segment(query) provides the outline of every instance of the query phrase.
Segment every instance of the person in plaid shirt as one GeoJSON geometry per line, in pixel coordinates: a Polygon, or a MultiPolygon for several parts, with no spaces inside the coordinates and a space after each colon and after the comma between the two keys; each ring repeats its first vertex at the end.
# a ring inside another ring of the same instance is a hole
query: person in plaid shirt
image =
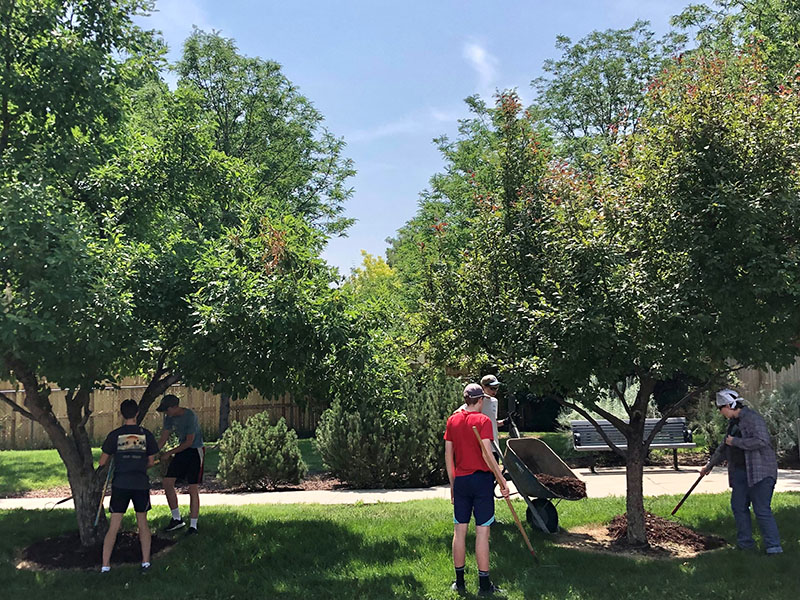
{"type": "Polygon", "coordinates": [[[729,422],[725,439],[716,450],[709,461],[701,471],[701,475],[706,475],[717,465],[727,459],[729,483],[731,490],[731,506],[737,529],[737,544],[740,549],[752,549],[756,546],[752,536],[752,526],[750,510],[751,503],[757,520],[767,554],[778,554],[782,552],[778,528],[771,509],[771,501],[777,478],[777,461],[765,421],[757,412],[744,405],[738,393],[727,388],[716,393],[716,404],[722,414],[729,422]]]}

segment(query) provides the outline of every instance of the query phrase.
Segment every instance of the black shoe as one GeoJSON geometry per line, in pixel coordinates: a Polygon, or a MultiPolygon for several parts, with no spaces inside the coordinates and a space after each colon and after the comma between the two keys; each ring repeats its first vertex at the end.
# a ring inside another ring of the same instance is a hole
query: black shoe
{"type": "Polygon", "coordinates": [[[451,585],[450,589],[455,592],[463,596],[466,592],[466,588],[465,584],[459,585],[458,584],[458,583],[454,581],[451,585]]]}
{"type": "Polygon", "coordinates": [[[477,595],[480,597],[497,597],[501,598],[504,597],[504,593],[502,589],[491,583],[491,586],[487,589],[479,589],[477,595]]]}
{"type": "Polygon", "coordinates": [[[171,532],[181,528],[185,526],[185,522],[180,519],[171,519],[168,525],[162,529],[163,532],[171,532]]]}
{"type": "Polygon", "coordinates": [[[150,563],[146,565],[141,565],[140,568],[140,573],[141,575],[145,575],[149,573],[151,568],[151,567],[150,563]]]}
{"type": "Polygon", "coordinates": [[[187,530],[185,535],[188,537],[189,536],[197,535],[199,530],[195,527],[191,527],[191,525],[187,530]]]}

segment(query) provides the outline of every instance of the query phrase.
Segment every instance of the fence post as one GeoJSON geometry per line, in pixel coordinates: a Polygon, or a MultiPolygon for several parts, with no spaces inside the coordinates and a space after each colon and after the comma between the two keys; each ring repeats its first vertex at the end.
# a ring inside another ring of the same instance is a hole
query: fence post
{"type": "MultiPolygon", "coordinates": [[[[9,448],[13,450],[17,450],[16,443],[16,430],[17,422],[16,411],[12,409],[11,414],[11,425],[10,444],[9,448]]],[[[14,393],[14,401],[17,402],[16,391],[14,393]]]]}
{"type": "Polygon", "coordinates": [[[798,453],[800,459],[800,418],[798,418],[795,423],[796,429],[797,441],[798,453]]]}

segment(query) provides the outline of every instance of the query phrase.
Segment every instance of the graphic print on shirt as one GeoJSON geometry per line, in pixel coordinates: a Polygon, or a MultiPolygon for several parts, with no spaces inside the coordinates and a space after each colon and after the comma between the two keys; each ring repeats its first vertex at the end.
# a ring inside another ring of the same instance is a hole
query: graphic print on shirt
{"type": "Polygon", "coordinates": [[[144,434],[120,434],[117,441],[117,453],[145,453],[147,448],[146,437],[144,434]]]}

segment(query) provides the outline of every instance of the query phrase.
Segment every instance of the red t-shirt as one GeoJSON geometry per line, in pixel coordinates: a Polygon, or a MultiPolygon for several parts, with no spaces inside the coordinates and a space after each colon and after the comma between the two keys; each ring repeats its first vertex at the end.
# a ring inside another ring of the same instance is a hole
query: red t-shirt
{"type": "Polygon", "coordinates": [[[482,439],[493,440],[493,433],[491,421],[487,416],[479,412],[459,411],[448,418],[444,439],[453,443],[454,455],[455,477],[469,475],[477,471],[486,471],[490,470],[483,457],[480,446],[472,429],[474,425],[477,429],[482,439]]]}

